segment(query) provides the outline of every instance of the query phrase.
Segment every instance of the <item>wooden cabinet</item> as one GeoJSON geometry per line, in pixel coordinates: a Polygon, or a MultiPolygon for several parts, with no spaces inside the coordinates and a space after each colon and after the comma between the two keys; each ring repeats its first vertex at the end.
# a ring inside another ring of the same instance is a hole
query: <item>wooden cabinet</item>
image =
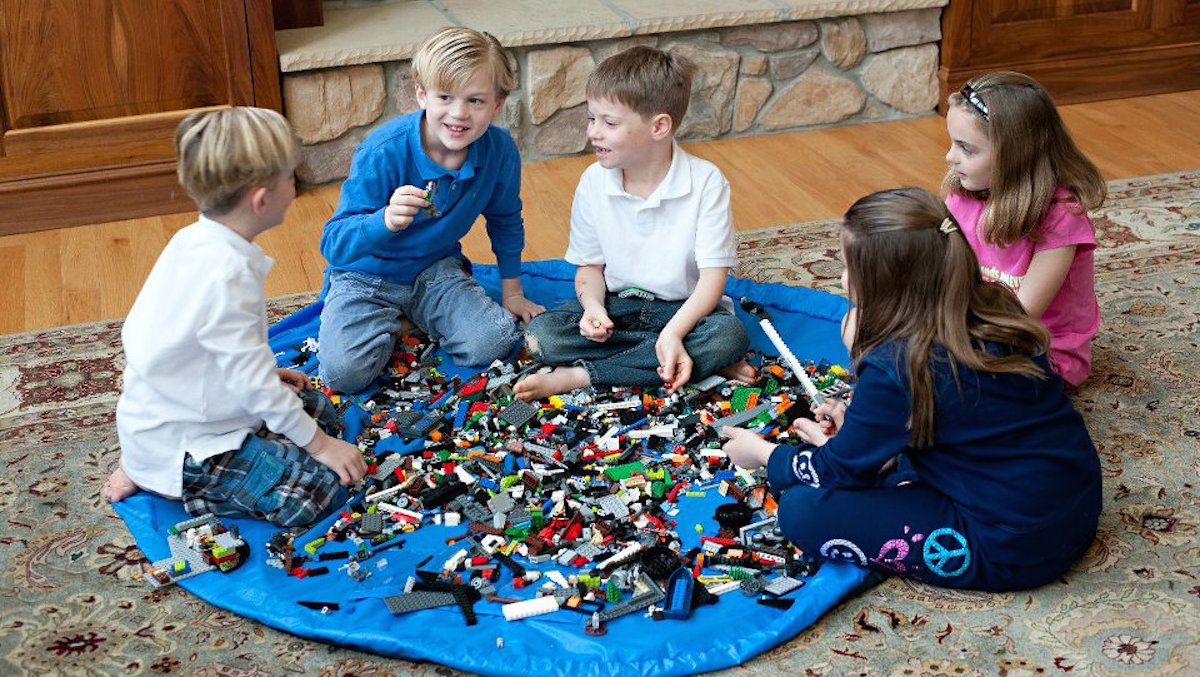
{"type": "Polygon", "coordinates": [[[951,0],[943,14],[943,35],[940,76],[943,106],[947,92],[956,90],[970,77],[992,70],[1019,70],[1042,82],[1060,104],[1200,88],[1200,0],[951,0]]]}
{"type": "Polygon", "coordinates": [[[0,234],[150,215],[193,208],[175,179],[173,132],[179,120],[192,111],[231,105],[281,106],[271,4],[260,0],[0,0],[0,234]]]}

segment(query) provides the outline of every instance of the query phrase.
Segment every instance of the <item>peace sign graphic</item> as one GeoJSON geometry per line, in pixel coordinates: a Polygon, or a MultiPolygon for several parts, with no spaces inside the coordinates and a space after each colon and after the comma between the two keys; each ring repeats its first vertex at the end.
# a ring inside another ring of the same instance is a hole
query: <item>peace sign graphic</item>
{"type": "Polygon", "coordinates": [[[952,528],[943,528],[934,531],[928,535],[924,543],[923,556],[927,569],[943,577],[952,577],[960,575],[965,572],[970,563],[970,551],[964,536],[952,528]],[[950,543],[943,544],[941,537],[945,537],[950,543]],[[957,562],[958,568],[949,570],[957,562]]]}

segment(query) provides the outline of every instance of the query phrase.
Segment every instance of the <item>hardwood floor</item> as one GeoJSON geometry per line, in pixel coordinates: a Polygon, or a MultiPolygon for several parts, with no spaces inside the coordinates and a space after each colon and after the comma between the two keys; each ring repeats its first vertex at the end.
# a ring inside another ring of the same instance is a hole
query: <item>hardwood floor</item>
{"type": "MultiPolygon", "coordinates": [[[[688,151],[720,165],[731,183],[735,222],[741,231],[806,220],[839,217],[848,205],[867,192],[900,185],[913,185],[935,189],[941,178],[947,144],[943,118],[932,116],[915,119],[687,144],[688,151]]],[[[175,231],[195,220],[195,212],[0,237],[0,334],[125,316],[162,247],[175,231]]],[[[1062,115],[1080,146],[1110,180],[1200,167],[1200,90],[1187,92],[1061,107],[1062,115]]],[[[338,186],[325,186],[303,192],[292,206],[285,223],[260,237],[259,242],[277,262],[267,281],[268,296],[318,289],[325,264],[317,249],[322,227],[338,202],[338,186]]],[[[525,164],[523,186],[527,232],[526,259],[558,258],[566,249],[570,205],[578,176],[593,159],[582,156],[525,164]]],[[[463,243],[468,255],[475,261],[494,262],[482,227],[476,227],[463,243]]],[[[73,209],[87,209],[87,205],[69,205],[73,209]]]]}

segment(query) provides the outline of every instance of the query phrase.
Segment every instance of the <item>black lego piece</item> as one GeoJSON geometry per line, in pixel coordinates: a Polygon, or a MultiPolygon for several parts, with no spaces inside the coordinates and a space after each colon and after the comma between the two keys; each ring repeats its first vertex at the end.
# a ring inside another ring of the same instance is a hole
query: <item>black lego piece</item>
{"type": "Polygon", "coordinates": [[[466,494],[469,488],[465,483],[457,480],[452,480],[430,490],[422,493],[419,497],[423,506],[427,509],[439,508],[459,496],[466,494]]]}
{"type": "Polygon", "coordinates": [[[798,418],[804,418],[810,420],[815,420],[815,414],[810,407],[807,399],[803,399],[792,402],[788,409],[784,411],[779,419],[784,422],[782,425],[789,425],[798,418]]]}
{"type": "Polygon", "coordinates": [[[526,569],[518,562],[512,558],[497,550],[497,551],[491,554],[493,558],[502,565],[512,571],[514,577],[520,577],[526,575],[526,569]]]}
{"type": "Polygon", "coordinates": [[[331,611],[336,611],[340,609],[339,603],[335,602],[312,601],[302,600],[298,600],[297,604],[309,609],[320,611],[328,610],[331,611]]]}
{"type": "Polygon", "coordinates": [[[727,503],[717,507],[714,514],[714,518],[718,523],[722,529],[727,529],[735,532],[739,530],[750,523],[752,516],[752,512],[750,508],[740,503],[727,503]]]}
{"type": "Polygon", "coordinates": [[[646,418],[647,414],[644,409],[640,408],[617,410],[618,418],[622,426],[627,426],[632,425],[646,418]]]}
{"type": "Polygon", "coordinates": [[[776,598],[762,597],[757,600],[758,604],[782,610],[790,609],[795,602],[795,599],[789,598],[776,598]]]}
{"type": "Polygon", "coordinates": [[[399,426],[396,431],[407,440],[422,438],[426,436],[441,424],[445,417],[445,413],[440,408],[434,408],[428,412],[417,421],[411,425],[399,426]]]}

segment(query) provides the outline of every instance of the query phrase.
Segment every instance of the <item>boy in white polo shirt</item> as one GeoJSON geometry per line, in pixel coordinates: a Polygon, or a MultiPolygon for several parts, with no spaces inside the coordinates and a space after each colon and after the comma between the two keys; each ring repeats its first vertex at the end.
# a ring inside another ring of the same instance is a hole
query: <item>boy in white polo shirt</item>
{"type": "Polygon", "coordinates": [[[234,107],[190,115],[180,123],[175,135],[179,181],[201,210],[198,221],[175,234],[153,267],[124,324],[121,337],[126,357],[123,392],[116,408],[116,425],[122,449],[120,465],[106,481],[101,494],[109,501],[119,501],[141,489],[181,500],[190,514],[249,515],[284,526],[306,525],[319,518],[335,499],[339,485],[360,481],[367,469],[358,448],[323,431],[314,417],[331,429],[339,423],[328,399],[313,389],[304,373],[278,368],[267,338],[263,284],[273,261],[253,241],[257,235],[281,223],[295,193],[293,171],[299,159],[299,145],[285,119],[276,112],[258,108],[234,107]]]}
{"type": "Polygon", "coordinates": [[[742,359],[749,343],[745,330],[723,297],[727,275],[737,258],[729,199],[729,184],[714,164],[685,153],[673,139],[689,103],[693,65],[679,58],[650,47],[635,47],[602,61],[587,81],[588,135],[598,161],[584,171],[575,194],[566,260],[577,266],[575,281],[576,299],[530,320],[525,336],[532,357],[556,369],[527,377],[515,386],[515,395],[527,401],[587,386],[626,385],[665,385],[672,393],[689,381],[719,372],[728,377],[753,379],[755,370],[742,359]]]}

